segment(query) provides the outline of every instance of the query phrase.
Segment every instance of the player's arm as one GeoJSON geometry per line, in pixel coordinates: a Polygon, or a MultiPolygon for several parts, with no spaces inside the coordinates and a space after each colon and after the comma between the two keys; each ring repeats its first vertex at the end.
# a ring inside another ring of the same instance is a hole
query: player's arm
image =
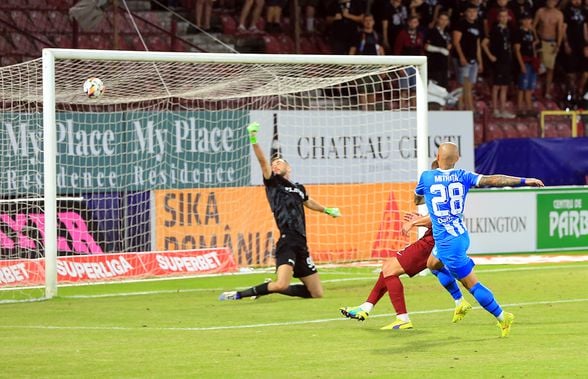
{"type": "Polygon", "coordinates": [[[429,215],[423,216],[417,213],[411,213],[404,216],[404,222],[401,229],[403,235],[408,235],[409,231],[414,227],[418,227],[420,226],[430,228],[432,225],[432,223],[429,215]]]}
{"type": "Polygon", "coordinates": [[[418,206],[418,205],[422,205],[425,204],[424,197],[425,196],[419,195],[415,193],[414,196],[414,204],[418,206]]]}
{"type": "Polygon", "coordinates": [[[326,207],[320,204],[320,203],[309,197],[303,204],[309,209],[313,210],[318,212],[325,213],[335,218],[340,217],[341,215],[339,208],[334,208],[326,207]]]}
{"type": "Polygon", "coordinates": [[[490,42],[490,39],[486,37],[486,38],[483,39],[482,44],[482,49],[491,62],[496,62],[497,58],[492,53],[489,46],[490,42]]]}
{"type": "Polygon", "coordinates": [[[260,165],[264,179],[269,179],[271,176],[271,167],[260,146],[257,142],[257,134],[260,129],[260,124],[257,122],[251,122],[247,127],[247,131],[249,135],[250,142],[252,146],[255,155],[260,165]]]}
{"type": "Polygon", "coordinates": [[[458,54],[459,60],[459,64],[464,67],[467,63],[467,61],[464,54],[461,46],[462,32],[458,30],[454,30],[452,34],[452,42],[457,54],[458,54]]]}
{"type": "Polygon", "coordinates": [[[559,50],[564,39],[565,32],[565,28],[564,21],[563,13],[559,12],[558,16],[557,29],[557,43],[556,47],[558,51],[559,50]]]}
{"type": "Polygon", "coordinates": [[[477,40],[477,47],[476,54],[478,65],[478,72],[481,73],[483,72],[483,64],[482,53],[481,42],[479,38],[477,40]]]}
{"type": "Polygon", "coordinates": [[[482,175],[477,186],[482,187],[488,186],[493,187],[521,186],[540,187],[544,187],[543,181],[533,178],[526,178],[516,177],[504,175],[482,175]]]}

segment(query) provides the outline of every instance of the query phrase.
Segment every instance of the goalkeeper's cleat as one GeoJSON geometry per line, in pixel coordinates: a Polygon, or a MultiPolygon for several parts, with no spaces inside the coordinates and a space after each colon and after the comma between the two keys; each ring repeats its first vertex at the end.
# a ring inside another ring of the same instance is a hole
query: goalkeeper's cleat
{"type": "Polygon", "coordinates": [[[369,313],[365,311],[360,307],[343,307],[339,309],[343,316],[348,317],[346,318],[356,319],[359,321],[363,321],[367,319],[369,315],[369,313]]]}
{"type": "Polygon", "coordinates": [[[454,312],[452,322],[455,323],[461,321],[472,308],[472,305],[464,299],[460,304],[456,306],[454,312]]]}
{"type": "Polygon", "coordinates": [[[514,316],[513,314],[508,312],[504,312],[504,317],[503,321],[498,321],[497,325],[501,330],[501,337],[508,337],[512,324],[514,320],[514,316]]]}
{"type": "Polygon", "coordinates": [[[229,292],[224,292],[219,296],[219,300],[221,301],[234,300],[239,300],[242,298],[241,297],[237,291],[227,291],[229,292]]]}
{"type": "Polygon", "coordinates": [[[411,321],[404,321],[400,319],[396,318],[395,321],[379,329],[382,330],[397,330],[412,329],[413,325],[411,321]]]}

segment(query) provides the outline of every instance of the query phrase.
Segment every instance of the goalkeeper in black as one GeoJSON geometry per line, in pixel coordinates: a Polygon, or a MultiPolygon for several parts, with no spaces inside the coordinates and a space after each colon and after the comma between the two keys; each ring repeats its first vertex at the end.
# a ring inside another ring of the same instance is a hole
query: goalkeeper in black
{"type": "Polygon", "coordinates": [[[323,290],[319,275],[310,255],[307,244],[305,214],[304,207],[334,217],[340,217],[340,209],[325,207],[313,199],[309,197],[304,186],[290,180],[291,168],[287,161],[277,156],[269,163],[257,141],[257,134],[261,128],[258,122],[252,122],[247,128],[253,150],[262,170],[267,198],[275,219],[280,235],[275,251],[277,280],[266,282],[242,291],[232,291],[221,293],[219,300],[237,300],[249,297],[257,297],[274,293],[305,298],[320,298],[323,294],[323,290]],[[290,284],[293,277],[299,278],[303,284],[290,284]]]}

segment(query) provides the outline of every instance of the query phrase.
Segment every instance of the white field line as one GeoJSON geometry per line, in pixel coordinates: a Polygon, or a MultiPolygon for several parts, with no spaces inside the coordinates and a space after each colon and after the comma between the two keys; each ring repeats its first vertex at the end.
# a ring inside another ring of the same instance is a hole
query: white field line
{"type": "MultiPolygon", "coordinates": [[[[19,329],[42,330],[88,330],[111,331],[136,331],[140,330],[153,331],[216,331],[242,329],[250,329],[281,326],[290,326],[345,321],[349,320],[340,316],[339,318],[332,318],[294,321],[253,324],[203,327],[132,327],[110,326],[78,326],[38,325],[0,325],[0,329],[19,329]]],[[[581,299],[570,299],[545,301],[503,304],[504,307],[514,307],[553,304],[577,303],[580,302],[588,302],[588,298],[581,299]]],[[[439,309],[417,311],[411,312],[411,314],[428,314],[448,312],[453,312],[453,308],[439,309]]],[[[370,316],[370,318],[377,318],[394,316],[392,313],[370,316]]],[[[480,307],[474,307],[474,309],[480,309],[480,307]]]]}
{"type": "MultiPolygon", "coordinates": [[[[60,298],[67,299],[105,298],[108,297],[135,296],[164,294],[181,293],[206,292],[209,291],[226,291],[228,288],[194,288],[190,289],[180,289],[162,290],[146,291],[128,292],[114,293],[83,295],[78,295],[60,296],[60,298]]],[[[511,267],[498,269],[487,269],[477,270],[478,274],[483,273],[511,272],[522,271],[550,270],[557,269],[565,269],[586,268],[586,266],[580,265],[556,265],[554,266],[511,267]]],[[[323,283],[332,283],[356,281],[374,281],[377,276],[347,278],[329,279],[321,280],[323,283]]],[[[329,271],[324,274],[341,274],[341,273],[334,271],[329,271]]],[[[237,289],[244,289],[249,287],[241,287],[237,289]]],[[[427,274],[425,270],[425,276],[431,273],[427,274]]],[[[347,275],[347,272],[342,273],[347,275]]]]}

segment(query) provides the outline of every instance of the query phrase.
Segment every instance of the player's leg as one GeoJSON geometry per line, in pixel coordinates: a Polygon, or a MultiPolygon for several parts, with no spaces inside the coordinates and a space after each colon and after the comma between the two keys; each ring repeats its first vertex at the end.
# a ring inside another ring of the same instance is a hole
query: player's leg
{"type": "MultiPolygon", "coordinates": [[[[301,296],[302,297],[306,297],[319,298],[323,297],[324,292],[320,278],[318,273],[313,273],[313,274],[306,276],[300,278],[304,285],[307,291],[310,296],[301,296]]],[[[291,295],[294,296],[299,296],[301,295],[291,295]]],[[[290,288],[294,287],[292,284],[290,288]]]]}
{"type": "MultiPolygon", "coordinates": [[[[412,329],[413,325],[409,317],[406,306],[406,302],[404,294],[404,288],[399,276],[406,272],[400,263],[398,258],[395,257],[388,260],[384,263],[382,271],[384,279],[390,300],[396,312],[396,317],[393,322],[381,328],[381,330],[406,329],[412,329]]],[[[410,254],[412,249],[418,250],[417,243],[410,245],[403,251],[401,257],[410,254]]]]}
{"type": "Polygon", "coordinates": [[[473,270],[473,265],[472,267],[472,271],[460,280],[462,283],[476,299],[480,305],[490,313],[495,316],[498,322],[497,325],[501,331],[501,337],[507,337],[510,333],[511,326],[515,316],[511,313],[503,311],[501,307],[496,300],[492,292],[480,282],[478,280],[473,270]]]}
{"type": "Polygon", "coordinates": [[[428,267],[431,271],[435,270],[439,270],[443,268],[444,266],[440,259],[439,259],[433,254],[432,254],[428,257],[427,264],[427,269],[428,267]]]}
{"type": "Polygon", "coordinates": [[[406,304],[403,285],[399,276],[406,273],[409,277],[413,277],[425,269],[429,257],[434,246],[434,241],[432,233],[428,232],[422,237],[413,243],[397,253],[395,257],[387,261],[383,268],[383,275],[392,304],[397,314],[395,320],[390,324],[383,327],[384,330],[393,329],[409,329],[413,326],[408,314],[406,304]]]}
{"type": "Polygon", "coordinates": [[[290,264],[286,263],[284,264],[280,264],[277,269],[277,277],[276,281],[266,281],[263,283],[246,289],[241,291],[233,291],[223,292],[218,299],[222,301],[227,300],[238,300],[249,297],[256,297],[256,298],[276,292],[281,292],[282,287],[287,289],[293,275],[293,268],[290,264]]]}
{"type": "Polygon", "coordinates": [[[503,311],[502,309],[495,299],[493,293],[486,287],[480,283],[477,277],[473,271],[474,264],[470,258],[470,262],[463,266],[456,269],[456,274],[461,276],[460,281],[464,286],[474,297],[483,308],[498,318],[503,311]]]}
{"type": "Polygon", "coordinates": [[[339,310],[343,316],[350,318],[356,319],[362,321],[366,319],[374,307],[387,291],[387,290],[382,271],[379,272],[378,278],[372,289],[365,302],[359,306],[351,307],[348,306],[339,308],[339,310]]]}
{"type": "Polygon", "coordinates": [[[293,296],[305,298],[319,298],[323,296],[323,289],[317,269],[309,253],[308,248],[304,239],[295,238],[290,240],[290,249],[294,254],[294,265],[287,284],[284,282],[280,288],[279,293],[289,296],[293,296]],[[290,284],[292,276],[300,279],[303,284],[290,284]]]}
{"type": "Polygon", "coordinates": [[[286,238],[280,238],[276,247],[275,255],[276,259],[276,281],[266,281],[263,283],[249,288],[242,291],[234,291],[224,292],[220,295],[219,300],[237,300],[248,297],[258,297],[267,295],[271,293],[277,292],[281,293],[288,288],[294,274],[294,266],[296,262],[296,254],[297,246],[300,244],[297,239],[290,235],[286,238]]]}
{"type": "Polygon", "coordinates": [[[499,86],[494,84],[492,86],[491,95],[493,111],[493,116],[498,118],[502,117],[502,110],[499,106],[498,99],[499,86]]]}
{"type": "Polygon", "coordinates": [[[463,233],[460,237],[454,238],[449,242],[437,243],[438,257],[445,265],[454,277],[458,279],[484,309],[496,317],[498,321],[498,325],[501,329],[501,333],[502,337],[506,337],[509,333],[514,316],[510,313],[504,312],[491,291],[479,282],[473,270],[475,265],[472,259],[467,256],[466,252],[469,246],[469,236],[463,233]]]}
{"type": "Polygon", "coordinates": [[[276,280],[271,282],[267,283],[267,289],[269,293],[282,293],[287,290],[291,282],[293,277],[294,269],[292,265],[287,263],[279,265],[277,269],[276,276],[276,280]]]}
{"type": "Polygon", "coordinates": [[[456,305],[453,316],[452,321],[454,323],[461,321],[472,308],[471,304],[464,299],[456,280],[448,269],[444,267],[442,262],[436,257],[437,253],[434,248],[427,261],[427,266],[436,277],[440,283],[450,294],[454,300],[456,305]]]}

